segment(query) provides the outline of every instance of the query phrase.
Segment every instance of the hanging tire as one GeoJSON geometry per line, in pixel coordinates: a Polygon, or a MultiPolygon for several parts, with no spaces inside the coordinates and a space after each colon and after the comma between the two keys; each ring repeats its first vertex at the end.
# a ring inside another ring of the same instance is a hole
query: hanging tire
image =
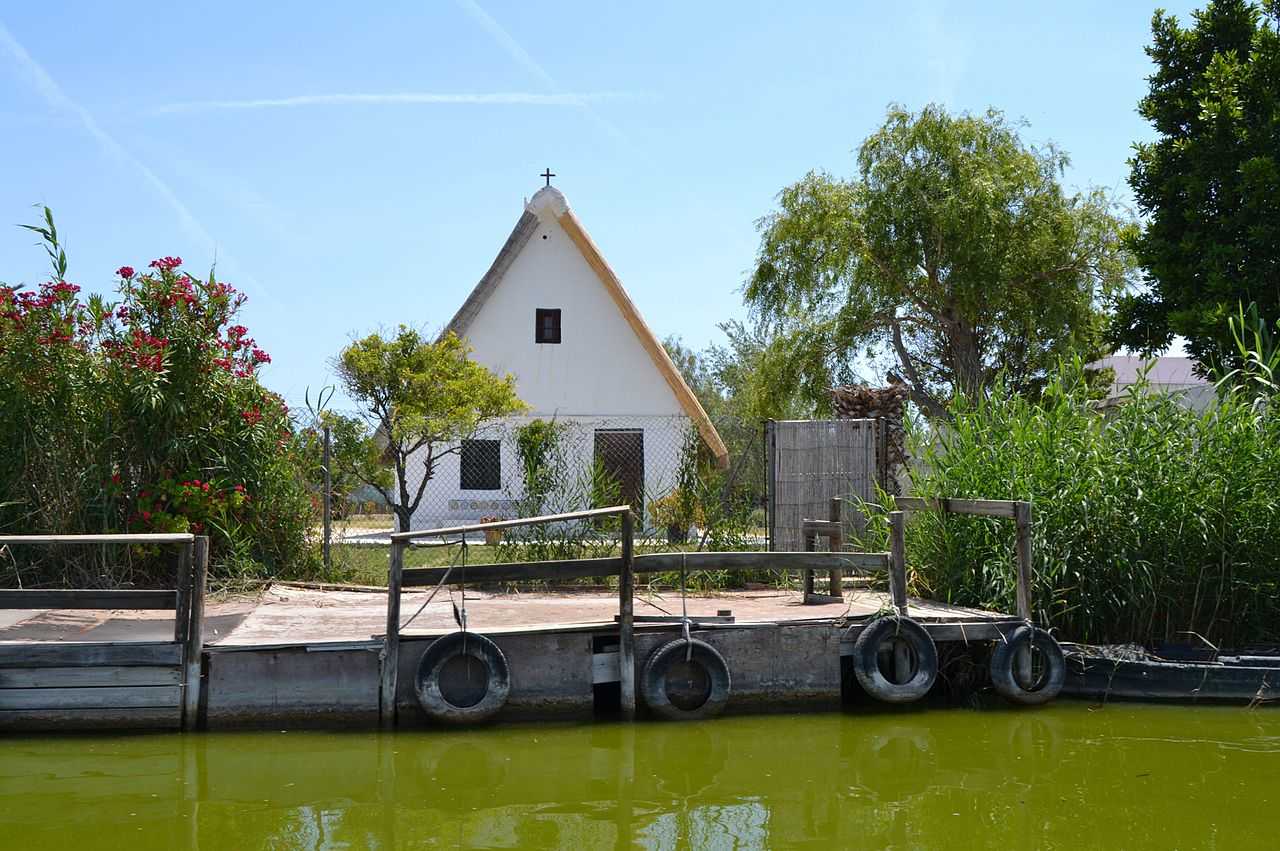
{"type": "Polygon", "coordinates": [[[938,655],[933,639],[920,623],[909,618],[895,615],[878,618],[865,627],[854,644],[852,660],[855,675],[862,688],[875,699],[890,703],[906,703],[915,701],[925,696],[934,684],[938,673],[938,655]],[[882,669],[881,657],[887,646],[891,649],[896,642],[902,642],[908,654],[910,669],[904,681],[897,682],[889,678],[882,669]]]}
{"type": "Polygon", "coordinates": [[[997,643],[990,660],[990,674],[993,686],[1000,695],[1013,702],[1025,705],[1039,705],[1049,702],[1060,693],[1064,684],[1066,672],[1065,656],[1058,642],[1046,631],[1030,625],[1024,625],[1017,628],[1002,641],[997,643]],[[1043,669],[1030,684],[1021,682],[1014,671],[1019,651],[1037,651],[1043,663],[1043,669]]]}
{"type": "Polygon", "coordinates": [[[653,714],[668,720],[701,720],[719,715],[729,701],[732,687],[729,669],[722,655],[710,645],[697,639],[686,640],[681,638],[661,646],[652,653],[646,662],[639,681],[640,696],[653,714]]]}
{"type": "Polygon", "coordinates": [[[510,672],[505,656],[493,641],[481,635],[468,632],[457,632],[438,639],[430,645],[420,660],[414,682],[419,703],[430,719],[449,724],[466,724],[482,722],[491,718],[505,705],[510,691],[510,672]]]}

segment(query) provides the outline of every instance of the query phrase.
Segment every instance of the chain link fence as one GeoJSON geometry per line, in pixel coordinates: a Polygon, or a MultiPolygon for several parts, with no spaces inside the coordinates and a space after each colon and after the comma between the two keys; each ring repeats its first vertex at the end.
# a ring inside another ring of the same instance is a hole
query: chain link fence
{"type": "MultiPolygon", "coordinates": [[[[512,418],[487,425],[467,440],[438,450],[429,480],[421,455],[410,460],[408,488],[412,500],[422,486],[421,496],[412,514],[411,529],[441,528],[491,520],[562,513],[625,503],[633,507],[638,537],[646,549],[675,548],[730,549],[763,548],[765,540],[763,425],[730,420],[716,424],[730,451],[727,465],[718,466],[690,419],[682,416],[593,416],[542,418],[512,418]]],[[[379,529],[367,522],[337,527],[335,542],[384,542],[395,522],[387,517],[379,529]]],[[[611,538],[610,530],[578,524],[575,528],[538,527],[540,532],[568,539],[611,538]]]]}

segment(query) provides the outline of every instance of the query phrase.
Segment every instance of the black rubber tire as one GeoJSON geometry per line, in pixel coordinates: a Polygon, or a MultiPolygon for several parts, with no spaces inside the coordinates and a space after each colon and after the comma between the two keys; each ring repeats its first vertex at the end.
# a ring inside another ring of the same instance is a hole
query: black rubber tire
{"type": "Polygon", "coordinates": [[[938,658],[936,646],[931,636],[918,622],[906,617],[894,615],[878,618],[865,627],[854,643],[852,662],[855,675],[859,683],[868,694],[881,701],[898,704],[912,702],[923,698],[933,686],[938,674],[938,658]],[[891,681],[880,671],[879,658],[881,646],[887,641],[895,638],[904,640],[910,644],[916,658],[915,670],[908,682],[899,684],[891,681]]]}
{"type": "Polygon", "coordinates": [[[419,663],[414,682],[415,691],[421,706],[428,716],[436,721],[449,724],[471,724],[485,721],[493,717],[506,703],[510,690],[510,672],[505,656],[493,641],[484,636],[468,632],[457,632],[436,640],[424,653],[419,663]],[[488,671],[484,694],[477,703],[469,706],[458,706],[447,700],[440,687],[440,671],[446,663],[457,656],[470,656],[482,662],[488,671]]]}
{"type": "Polygon", "coordinates": [[[1013,702],[1024,705],[1041,705],[1054,699],[1062,691],[1066,674],[1066,663],[1064,654],[1058,642],[1046,631],[1030,625],[1024,625],[1017,628],[1002,641],[997,643],[990,660],[990,674],[993,686],[1000,695],[1013,702]],[[1033,647],[1042,653],[1046,669],[1038,688],[1029,690],[1017,681],[1013,670],[1017,652],[1024,647],[1033,647]]]}
{"type": "Polygon", "coordinates": [[[656,716],[669,720],[702,720],[719,715],[728,703],[732,689],[732,681],[728,666],[722,655],[710,645],[697,639],[687,640],[680,638],[659,647],[650,655],[644,666],[638,685],[640,695],[645,704],[656,716]],[[672,666],[684,661],[692,645],[692,662],[702,667],[708,676],[710,688],[705,701],[695,708],[683,708],[673,703],[667,692],[667,676],[672,666]]]}

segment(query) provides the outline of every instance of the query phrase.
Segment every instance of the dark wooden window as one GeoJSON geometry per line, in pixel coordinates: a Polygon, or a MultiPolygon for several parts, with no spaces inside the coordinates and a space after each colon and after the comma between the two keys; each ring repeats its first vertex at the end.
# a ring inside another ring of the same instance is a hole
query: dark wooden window
{"type": "Polygon", "coordinates": [[[480,440],[462,440],[460,456],[460,488],[464,490],[499,490],[501,486],[501,463],[500,440],[480,440]]]}
{"type": "Polygon", "coordinates": [[[561,343],[561,309],[546,309],[540,308],[536,310],[535,342],[540,344],[545,343],[557,344],[561,343]]]}

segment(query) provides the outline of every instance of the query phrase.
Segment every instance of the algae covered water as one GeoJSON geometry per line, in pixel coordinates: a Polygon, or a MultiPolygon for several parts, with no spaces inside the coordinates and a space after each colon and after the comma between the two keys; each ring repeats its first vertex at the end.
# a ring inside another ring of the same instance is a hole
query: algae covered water
{"type": "Polygon", "coordinates": [[[0,848],[540,848],[1013,847],[1216,848],[1275,847],[1280,789],[1280,711],[1273,709],[1163,707],[1063,702],[1041,710],[934,710],[733,717],[705,723],[502,727],[468,731],[373,733],[284,732],[0,738],[0,848]]]}

